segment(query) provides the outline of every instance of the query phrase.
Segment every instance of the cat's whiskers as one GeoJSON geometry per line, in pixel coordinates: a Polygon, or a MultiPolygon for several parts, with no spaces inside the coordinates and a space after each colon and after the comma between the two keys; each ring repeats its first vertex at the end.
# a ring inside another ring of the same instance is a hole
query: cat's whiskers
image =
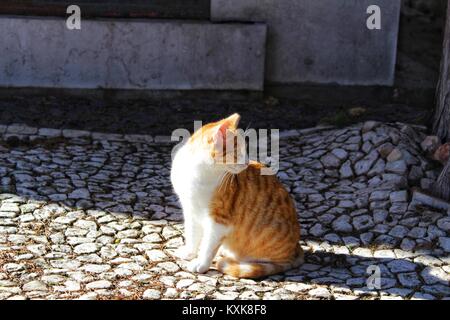
{"type": "Polygon", "coordinates": [[[225,188],[224,187],[225,183],[226,184],[228,172],[225,172],[222,176],[220,180],[218,191],[222,191],[222,189],[223,187],[225,191],[227,189],[225,188]]]}
{"type": "Polygon", "coordinates": [[[226,185],[225,191],[226,189],[227,191],[229,187],[230,187],[233,175],[233,173],[232,175],[229,171],[227,174],[226,185]]]}
{"type": "Polygon", "coordinates": [[[225,172],[223,176],[222,177],[221,182],[219,186],[219,191],[226,191],[230,188],[235,177],[235,175],[229,172],[225,172]]]}

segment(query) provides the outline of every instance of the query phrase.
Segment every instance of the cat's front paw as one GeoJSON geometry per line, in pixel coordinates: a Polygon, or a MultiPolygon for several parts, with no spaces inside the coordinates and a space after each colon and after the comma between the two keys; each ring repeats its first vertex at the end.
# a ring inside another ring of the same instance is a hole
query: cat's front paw
{"type": "Polygon", "coordinates": [[[184,246],[177,249],[174,254],[175,256],[183,260],[190,260],[194,259],[197,255],[195,251],[186,246],[184,246]]]}
{"type": "Polygon", "coordinates": [[[208,271],[210,267],[210,263],[203,261],[197,258],[188,263],[187,268],[188,271],[198,273],[204,273],[208,271]]]}

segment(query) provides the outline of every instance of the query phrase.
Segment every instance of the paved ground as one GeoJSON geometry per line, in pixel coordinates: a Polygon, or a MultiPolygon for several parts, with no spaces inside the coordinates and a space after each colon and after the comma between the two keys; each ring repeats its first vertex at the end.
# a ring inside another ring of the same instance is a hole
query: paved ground
{"type": "Polygon", "coordinates": [[[184,263],[171,257],[171,252],[183,244],[180,208],[170,186],[169,175],[171,146],[164,137],[107,135],[68,130],[37,129],[19,126],[0,126],[0,299],[51,298],[119,299],[200,298],[225,299],[436,299],[450,297],[450,212],[436,211],[422,207],[411,201],[410,188],[414,186],[428,187],[436,177],[434,165],[424,158],[419,145],[423,137],[421,128],[397,124],[366,123],[342,129],[283,131],[281,145],[281,170],[278,175],[296,199],[303,236],[302,244],[306,252],[306,264],[297,269],[259,281],[232,279],[213,270],[202,276],[183,271],[184,263]],[[375,265],[381,273],[381,289],[371,289],[367,287],[368,267],[375,265]]]}

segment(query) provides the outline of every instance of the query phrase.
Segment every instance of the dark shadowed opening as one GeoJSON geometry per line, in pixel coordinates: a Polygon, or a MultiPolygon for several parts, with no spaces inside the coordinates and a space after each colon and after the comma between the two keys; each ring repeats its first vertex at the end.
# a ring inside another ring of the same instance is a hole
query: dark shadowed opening
{"type": "Polygon", "coordinates": [[[0,14],[50,16],[67,16],[66,10],[68,6],[75,4],[79,6],[83,17],[109,17],[132,18],[165,18],[188,19],[209,19],[210,15],[210,0],[129,0],[125,1],[113,0],[94,0],[90,1],[84,0],[73,1],[61,0],[4,0],[0,2],[0,14]]]}

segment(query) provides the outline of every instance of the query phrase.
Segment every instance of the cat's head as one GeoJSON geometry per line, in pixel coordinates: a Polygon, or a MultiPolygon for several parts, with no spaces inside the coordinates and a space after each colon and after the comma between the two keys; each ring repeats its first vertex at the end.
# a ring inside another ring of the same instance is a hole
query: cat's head
{"type": "Polygon", "coordinates": [[[246,168],[246,148],[244,132],[238,128],[240,118],[239,114],[236,113],[222,120],[204,125],[193,134],[189,140],[191,146],[191,150],[204,160],[205,164],[213,166],[218,169],[224,170],[233,173],[238,173],[246,168]]]}

